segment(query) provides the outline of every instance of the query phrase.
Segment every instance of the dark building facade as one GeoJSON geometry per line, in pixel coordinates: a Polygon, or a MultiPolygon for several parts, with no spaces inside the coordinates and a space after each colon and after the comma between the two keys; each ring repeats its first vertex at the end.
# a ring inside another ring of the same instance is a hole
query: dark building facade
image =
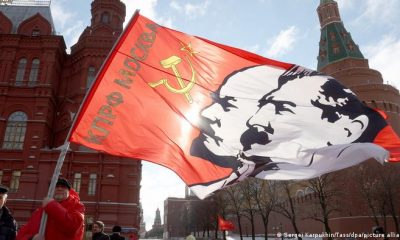
{"type": "MultiPolygon", "coordinates": [[[[21,1],[15,0],[10,4],[0,4],[0,183],[10,187],[8,205],[21,226],[30,218],[31,212],[41,205],[41,201],[47,194],[48,188],[61,148],[64,143],[75,115],[92,81],[122,30],[125,17],[125,5],[119,0],[94,0],[91,5],[91,24],[84,29],[77,43],[71,47],[71,53],[67,55],[64,37],[56,34],[50,9],[50,1],[38,0],[21,1]]],[[[78,192],[86,208],[87,237],[92,222],[99,219],[106,223],[106,232],[114,225],[121,225],[125,232],[135,231],[140,225],[140,212],[139,195],[141,175],[141,162],[100,153],[84,147],[72,144],[66,156],[60,176],[68,178],[78,192]]]]}
{"type": "Polygon", "coordinates": [[[164,201],[164,220],[163,239],[181,239],[191,234],[198,238],[203,238],[208,239],[215,238],[216,219],[217,211],[215,201],[211,198],[201,200],[196,197],[186,193],[186,198],[176,198],[172,197],[168,198],[164,201]]]}

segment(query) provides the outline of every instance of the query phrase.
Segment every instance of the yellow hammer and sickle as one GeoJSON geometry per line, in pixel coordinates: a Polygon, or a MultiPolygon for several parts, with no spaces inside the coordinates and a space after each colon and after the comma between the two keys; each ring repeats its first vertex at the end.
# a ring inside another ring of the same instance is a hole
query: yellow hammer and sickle
{"type": "Polygon", "coordinates": [[[170,68],[172,69],[180,87],[182,87],[179,89],[175,88],[168,83],[168,79],[162,79],[156,82],[154,82],[148,83],[150,87],[154,88],[159,86],[160,85],[164,85],[167,89],[169,91],[173,93],[180,94],[184,94],[188,102],[191,103],[193,102],[192,98],[190,94],[190,90],[192,89],[195,84],[196,80],[195,71],[188,57],[187,60],[190,66],[192,72],[192,76],[191,79],[187,85],[186,85],[177,69],[177,65],[182,62],[182,59],[177,56],[174,55],[170,57],[161,61],[160,62],[161,66],[167,69],[170,68]]]}

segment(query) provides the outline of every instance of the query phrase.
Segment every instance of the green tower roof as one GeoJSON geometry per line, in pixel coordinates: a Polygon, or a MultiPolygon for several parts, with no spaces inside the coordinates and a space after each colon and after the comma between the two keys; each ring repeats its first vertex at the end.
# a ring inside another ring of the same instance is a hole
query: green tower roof
{"type": "Polygon", "coordinates": [[[347,32],[342,22],[338,11],[337,4],[334,0],[320,0],[321,4],[318,9],[320,17],[321,27],[321,36],[319,45],[318,64],[318,70],[319,70],[329,64],[343,59],[350,58],[365,59],[361,52],[357,44],[355,44],[349,32],[347,32]],[[324,5],[328,3],[333,3],[335,4],[324,5]],[[332,15],[327,14],[328,12],[332,15]],[[330,18],[327,16],[331,16],[330,18]]]}
{"type": "Polygon", "coordinates": [[[334,2],[334,0],[320,0],[320,5],[332,2],[334,2]]]}

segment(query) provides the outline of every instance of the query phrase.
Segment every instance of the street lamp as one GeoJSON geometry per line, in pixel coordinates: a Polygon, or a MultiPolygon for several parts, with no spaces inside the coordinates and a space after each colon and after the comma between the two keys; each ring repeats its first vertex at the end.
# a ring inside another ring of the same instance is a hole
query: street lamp
{"type": "Polygon", "coordinates": [[[283,227],[281,222],[280,224],[280,228],[281,236],[281,240],[283,240],[284,236],[283,238],[283,227]]]}

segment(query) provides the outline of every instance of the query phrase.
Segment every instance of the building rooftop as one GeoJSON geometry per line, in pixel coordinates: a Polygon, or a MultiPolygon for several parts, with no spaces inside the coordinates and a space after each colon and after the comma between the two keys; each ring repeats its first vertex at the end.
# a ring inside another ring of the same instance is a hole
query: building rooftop
{"type": "MultiPolygon", "coordinates": [[[[0,5],[0,12],[1,12],[10,19],[13,25],[12,33],[17,33],[17,30],[20,24],[27,19],[37,14],[38,13],[43,17],[48,20],[51,25],[52,29],[52,33],[55,34],[55,29],[53,19],[51,14],[50,5],[34,5],[36,6],[30,5],[21,5],[17,4],[13,5],[3,4],[5,5],[0,5]]],[[[33,2],[31,1],[25,1],[27,2],[33,2]]],[[[20,2],[20,3],[24,2],[24,1],[20,2]]]]}
{"type": "Polygon", "coordinates": [[[359,47],[353,40],[350,33],[346,30],[340,16],[338,6],[336,2],[332,0],[321,0],[320,5],[317,10],[319,15],[321,27],[321,36],[319,46],[318,65],[317,69],[320,70],[324,67],[332,63],[348,58],[364,59],[364,57],[359,48],[359,47]]]}

